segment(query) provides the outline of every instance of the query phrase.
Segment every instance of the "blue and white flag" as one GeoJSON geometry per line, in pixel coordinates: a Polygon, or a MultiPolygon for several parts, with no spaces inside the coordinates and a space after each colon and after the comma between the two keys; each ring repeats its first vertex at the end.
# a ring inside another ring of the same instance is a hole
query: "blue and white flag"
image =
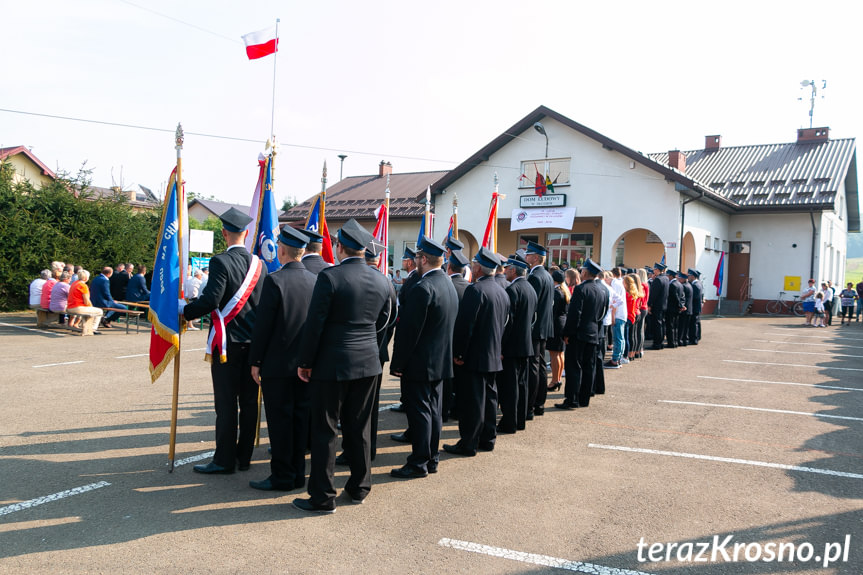
{"type": "Polygon", "coordinates": [[[260,257],[267,267],[268,272],[277,271],[281,266],[277,258],[277,247],[276,243],[279,232],[278,215],[272,188],[272,155],[266,157],[259,155],[260,173],[249,215],[254,219],[249,228],[251,232],[246,238],[246,247],[252,254],[260,257]]]}

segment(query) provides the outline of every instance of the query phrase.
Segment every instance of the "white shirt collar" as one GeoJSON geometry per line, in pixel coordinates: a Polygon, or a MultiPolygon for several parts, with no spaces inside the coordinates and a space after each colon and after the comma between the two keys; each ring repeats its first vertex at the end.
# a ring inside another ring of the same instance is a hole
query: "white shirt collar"
{"type": "Polygon", "coordinates": [[[444,271],[440,268],[433,268],[422,275],[422,279],[431,273],[438,271],[442,272],[444,271]]]}
{"type": "Polygon", "coordinates": [[[237,244],[227,247],[226,251],[229,251],[230,249],[239,248],[245,249],[245,246],[242,244],[237,244]]]}
{"type": "Polygon", "coordinates": [[[538,268],[540,268],[544,266],[541,264],[539,264],[533,267],[532,267],[529,273],[531,273],[531,274],[538,268]]]}

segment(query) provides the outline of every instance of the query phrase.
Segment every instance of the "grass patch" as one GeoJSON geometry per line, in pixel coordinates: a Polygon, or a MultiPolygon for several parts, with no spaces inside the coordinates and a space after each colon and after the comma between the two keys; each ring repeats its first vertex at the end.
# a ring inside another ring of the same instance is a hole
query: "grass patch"
{"type": "Polygon", "coordinates": [[[846,260],[846,267],[845,272],[846,282],[849,281],[858,282],[863,276],[863,257],[856,258],[850,258],[846,260]]]}

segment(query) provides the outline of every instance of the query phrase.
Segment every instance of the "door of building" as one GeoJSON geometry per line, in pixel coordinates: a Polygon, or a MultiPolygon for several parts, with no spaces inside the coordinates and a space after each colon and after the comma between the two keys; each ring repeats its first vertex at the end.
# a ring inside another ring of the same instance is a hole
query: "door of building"
{"type": "Polygon", "coordinates": [[[728,290],[726,295],[726,299],[741,300],[750,299],[750,277],[749,273],[750,263],[750,242],[731,242],[729,246],[728,281],[728,290]]]}

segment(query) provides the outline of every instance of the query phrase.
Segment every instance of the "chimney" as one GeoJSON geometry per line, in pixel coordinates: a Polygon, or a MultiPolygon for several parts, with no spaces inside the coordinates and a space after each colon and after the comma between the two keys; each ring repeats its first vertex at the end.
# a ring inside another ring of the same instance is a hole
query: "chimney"
{"type": "Polygon", "coordinates": [[[720,148],[721,144],[721,135],[709,135],[705,137],[705,150],[716,150],[720,148]]]}
{"type": "Polygon", "coordinates": [[[383,177],[387,175],[392,174],[392,166],[390,162],[386,162],[382,160],[379,165],[379,177],[383,177]]]}
{"type": "Polygon", "coordinates": [[[819,127],[817,128],[810,128],[798,129],[797,134],[797,143],[807,143],[826,142],[829,138],[829,127],[819,127]]]}
{"type": "Polygon", "coordinates": [[[673,150],[668,152],[668,163],[670,167],[674,168],[683,173],[686,169],[686,157],[684,153],[678,150],[673,150]]]}

